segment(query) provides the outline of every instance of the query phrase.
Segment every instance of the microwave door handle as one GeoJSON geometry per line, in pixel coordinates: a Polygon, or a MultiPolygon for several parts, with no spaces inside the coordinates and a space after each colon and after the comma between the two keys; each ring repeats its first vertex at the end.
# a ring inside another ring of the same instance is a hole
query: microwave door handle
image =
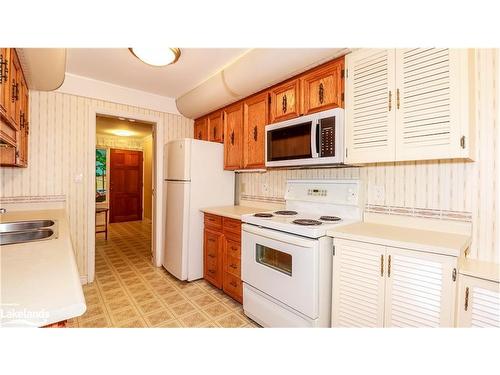
{"type": "Polygon", "coordinates": [[[319,126],[319,120],[316,120],[316,123],[312,125],[311,138],[311,149],[312,157],[314,158],[318,158],[319,156],[319,145],[320,141],[319,126]]]}

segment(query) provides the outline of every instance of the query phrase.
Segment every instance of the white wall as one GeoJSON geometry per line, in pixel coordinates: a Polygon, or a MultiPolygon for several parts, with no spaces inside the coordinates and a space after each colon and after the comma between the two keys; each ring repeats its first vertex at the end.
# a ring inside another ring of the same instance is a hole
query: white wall
{"type": "Polygon", "coordinates": [[[276,170],[263,173],[246,173],[238,175],[240,190],[240,198],[266,202],[271,201],[282,202],[286,180],[291,179],[360,178],[365,182],[367,202],[366,210],[401,215],[443,218],[462,221],[471,221],[473,226],[471,257],[500,263],[499,224],[499,170],[500,166],[498,110],[499,106],[498,89],[500,85],[499,50],[478,50],[477,55],[477,89],[475,93],[478,105],[476,114],[477,126],[477,162],[469,162],[446,160],[422,162],[382,163],[356,168],[339,168],[296,170],[276,170]],[[380,186],[385,190],[381,200],[377,200],[373,193],[373,186],[380,186]],[[270,189],[265,193],[263,187],[265,183],[270,189]]]}
{"type": "MultiPolygon", "coordinates": [[[[193,131],[193,121],[178,115],[78,96],[56,92],[46,92],[30,91],[30,100],[29,168],[0,168],[0,197],[35,197],[66,196],[66,204],[72,239],[80,275],[85,278],[87,274],[87,216],[92,210],[87,205],[88,187],[87,163],[90,158],[95,159],[95,154],[89,155],[89,141],[90,137],[89,114],[90,109],[98,107],[111,111],[119,111],[161,117],[165,127],[163,143],[175,138],[192,137],[193,131]],[[79,174],[83,174],[83,181],[79,183],[74,182],[74,177],[79,174]]],[[[93,208],[94,202],[90,202],[93,208]]]]}

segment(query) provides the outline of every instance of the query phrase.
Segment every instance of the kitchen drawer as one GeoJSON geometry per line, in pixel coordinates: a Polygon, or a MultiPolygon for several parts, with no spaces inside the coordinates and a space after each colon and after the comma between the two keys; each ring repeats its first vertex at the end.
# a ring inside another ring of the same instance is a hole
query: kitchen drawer
{"type": "Polygon", "coordinates": [[[224,268],[225,268],[225,272],[229,273],[236,277],[241,278],[241,262],[239,258],[237,258],[233,257],[228,254],[226,254],[224,268]]]}
{"type": "Polygon", "coordinates": [[[222,229],[222,217],[220,216],[205,213],[204,218],[204,225],[214,230],[218,230],[221,231],[222,229]]]}
{"type": "Polygon", "coordinates": [[[243,300],[242,295],[242,283],[241,279],[231,274],[226,272],[224,275],[224,283],[223,288],[224,292],[239,302],[242,303],[243,300]]]}
{"type": "Polygon", "coordinates": [[[241,258],[241,245],[240,240],[236,241],[232,239],[226,238],[226,246],[225,244],[226,251],[226,255],[239,259],[241,258]]]}
{"type": "Polygon", "coordinates": [[[239,220],[224,217],[223,220],[223,229],[224,233],[228,232],[236,234],[240,236],[241,236],[241,221],[239,220]]]}

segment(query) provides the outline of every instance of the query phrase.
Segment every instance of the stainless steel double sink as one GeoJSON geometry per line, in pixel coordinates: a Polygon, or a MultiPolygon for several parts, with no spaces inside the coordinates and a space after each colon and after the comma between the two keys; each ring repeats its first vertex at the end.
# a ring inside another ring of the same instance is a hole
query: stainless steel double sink
{"type": "Polygon", "coordinates": [[[0,245],[8,245],[45,240],[49,240],[57,238],[57,220],[31,220],[29,221],[22,221],[4,222],[0,223],[0,245]]]}

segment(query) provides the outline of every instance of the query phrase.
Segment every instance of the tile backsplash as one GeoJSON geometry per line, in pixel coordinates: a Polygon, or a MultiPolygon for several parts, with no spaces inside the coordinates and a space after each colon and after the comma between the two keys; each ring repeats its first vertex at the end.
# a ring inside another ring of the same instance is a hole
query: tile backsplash
{"type": "Polygon", "coordinates": [[[446,160],[391,163],[380,163],[357,167],[273,170],[265,172],[241,173],[237,175],[238,199],[259,202],[282,203],[287,179],[360,179],[364,182],[365,204],[365,211],[389,214],[472,222],[472,235],[473,239],[470,257],[500,263],[499,234],[498,224],[499,210],[497,204],[499,193],[499,129],[498,120],[499,50],[477,50],[476,103],[477,101],[476,124],[477,159],[473,162],[458,160],[446,160]]]}

